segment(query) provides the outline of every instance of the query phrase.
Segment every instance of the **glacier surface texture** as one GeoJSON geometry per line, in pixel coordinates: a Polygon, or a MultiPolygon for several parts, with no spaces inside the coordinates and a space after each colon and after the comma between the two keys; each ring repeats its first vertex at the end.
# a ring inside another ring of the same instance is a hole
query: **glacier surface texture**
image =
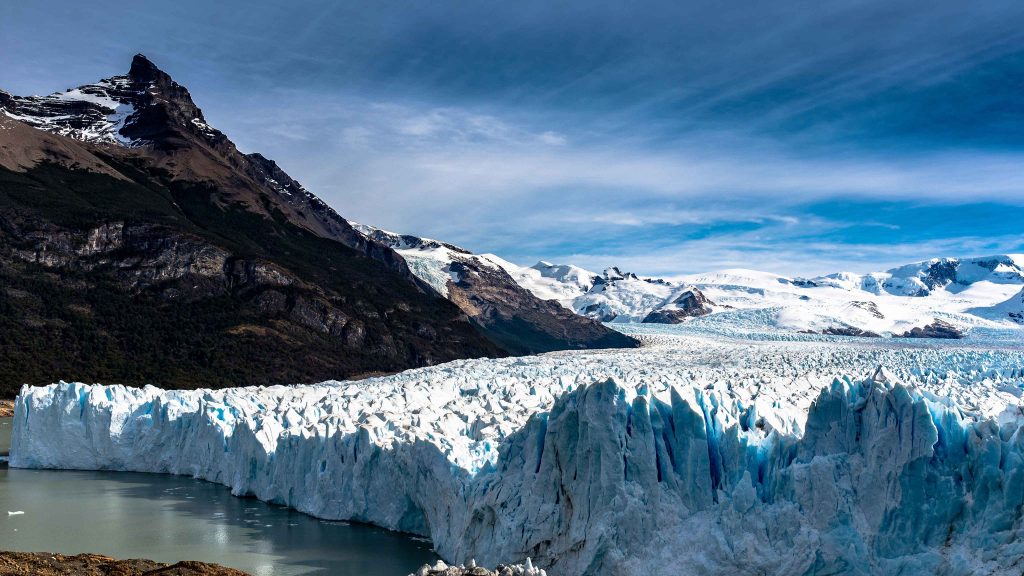
{"type": "Polygon", "coordinates": [[[646,334],[647,346],[638,350],[556,353],[526,358],[461,361],[364,381],[221,390],[178,391],[64,383],[23,390],[17,401],[11,466],[182,473],[229,486],[234,493],[289,506],[322,518],[355,520],[430,537],[441,557],[490,565],[530,559],[553,575],[770,574],[1021,574],[1024,570],[1024,442],[1022,407],[1024,355],[1019,346],[900,346],[842,341],[760,342],[720,337],[646,334]]]}

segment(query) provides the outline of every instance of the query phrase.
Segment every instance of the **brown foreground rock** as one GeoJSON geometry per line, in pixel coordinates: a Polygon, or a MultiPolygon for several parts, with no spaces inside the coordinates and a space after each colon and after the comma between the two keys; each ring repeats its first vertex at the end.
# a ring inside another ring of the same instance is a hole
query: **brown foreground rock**
{"type": "Polygon", "coordinates": [[[249,576],[245,573],[237,570],[216,565],[190,561],[185,561],[170,565],[142,559],[118,560],[105,556],[93,554],[81,554],[72,556],[44,553],[0,552],[0,576],[193,576],[249,576]]]}

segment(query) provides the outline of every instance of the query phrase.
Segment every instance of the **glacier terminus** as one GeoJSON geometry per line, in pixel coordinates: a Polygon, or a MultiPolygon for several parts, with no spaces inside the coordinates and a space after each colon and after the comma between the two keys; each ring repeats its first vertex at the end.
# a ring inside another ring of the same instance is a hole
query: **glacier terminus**
{"type": "Polygon", "coordinates": [[[646,344],[640,349],[553,353],[523,358],[465,360],[359,381],[217,390],[177,391],[68,383],[23,389],[17,400],[11,462],[12,467],[125,470],[187,475],[229,486],[235,495],[249,495],[327,519],[352,520],[428,537],[445,560],[493,565],[529,560],[549,574],[864,574],[1019,575],[1024,567],[1024,352],[1020,347],[994,345],[982,336],[947,344],[901,344],[834,337],[775,339],[695,332],[683,326],[633,326],[627,330],[646,344]]]}

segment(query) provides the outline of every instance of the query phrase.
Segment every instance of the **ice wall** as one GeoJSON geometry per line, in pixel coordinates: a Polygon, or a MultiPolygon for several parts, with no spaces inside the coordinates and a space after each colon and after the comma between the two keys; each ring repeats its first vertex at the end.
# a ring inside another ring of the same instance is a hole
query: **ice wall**
{"type": "Polygon", "coordinates": [[[873,379],[838,379],[810,405],[802,437],[764,430],[764,418],[700,389],[673,387],[666,401],[653,397],[644,387],[625,389],[609,378],[565,393],[492,448],[498,453],[473,470],[454,464],[441,437],[406,437],[382,443],[381,428],[332,424],[332,387],[248,389],[224,392],[184,392],[66,384],[24,389],[17,402],[11,465],[17,467],[108,469],[185,474],[229,485],[235,494],[249,494],[324,518],[356,520],[429,536],[446,559],[491,565],[530,558],[553,574],[1011,574],[1019,576],[1024,566],[1024,435],[1018,422],[967,417],[956,405],[892,382],[880,371],[873,379]],[[300,394],[304,402],[288,402],[289,394],[300,394]]]}

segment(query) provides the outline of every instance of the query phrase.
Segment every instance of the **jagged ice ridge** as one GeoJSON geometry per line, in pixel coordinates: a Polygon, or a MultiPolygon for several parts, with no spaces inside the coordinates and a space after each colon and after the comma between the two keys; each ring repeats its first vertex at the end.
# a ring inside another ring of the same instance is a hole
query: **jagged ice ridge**
{"type": "Polygon", "coordinates": [[[559,353],[526,358],[461,361],[358,382],[331,382],[313,386],[187,391],[65,384],[23,389],[16,406],[11,466],[127,470],[185,474],[229,485],[233,490],[329,519],[350,519],[429,536],[444,559],[492,565],[531,558],[551,574],[891,574],[1019,574],[1024,563],[1024,439],[1021,397],[1024,386],[1024,351],[964,346],[902,348],[845,342],[763,342],[657,334],[641,350],[559,353]]]}

